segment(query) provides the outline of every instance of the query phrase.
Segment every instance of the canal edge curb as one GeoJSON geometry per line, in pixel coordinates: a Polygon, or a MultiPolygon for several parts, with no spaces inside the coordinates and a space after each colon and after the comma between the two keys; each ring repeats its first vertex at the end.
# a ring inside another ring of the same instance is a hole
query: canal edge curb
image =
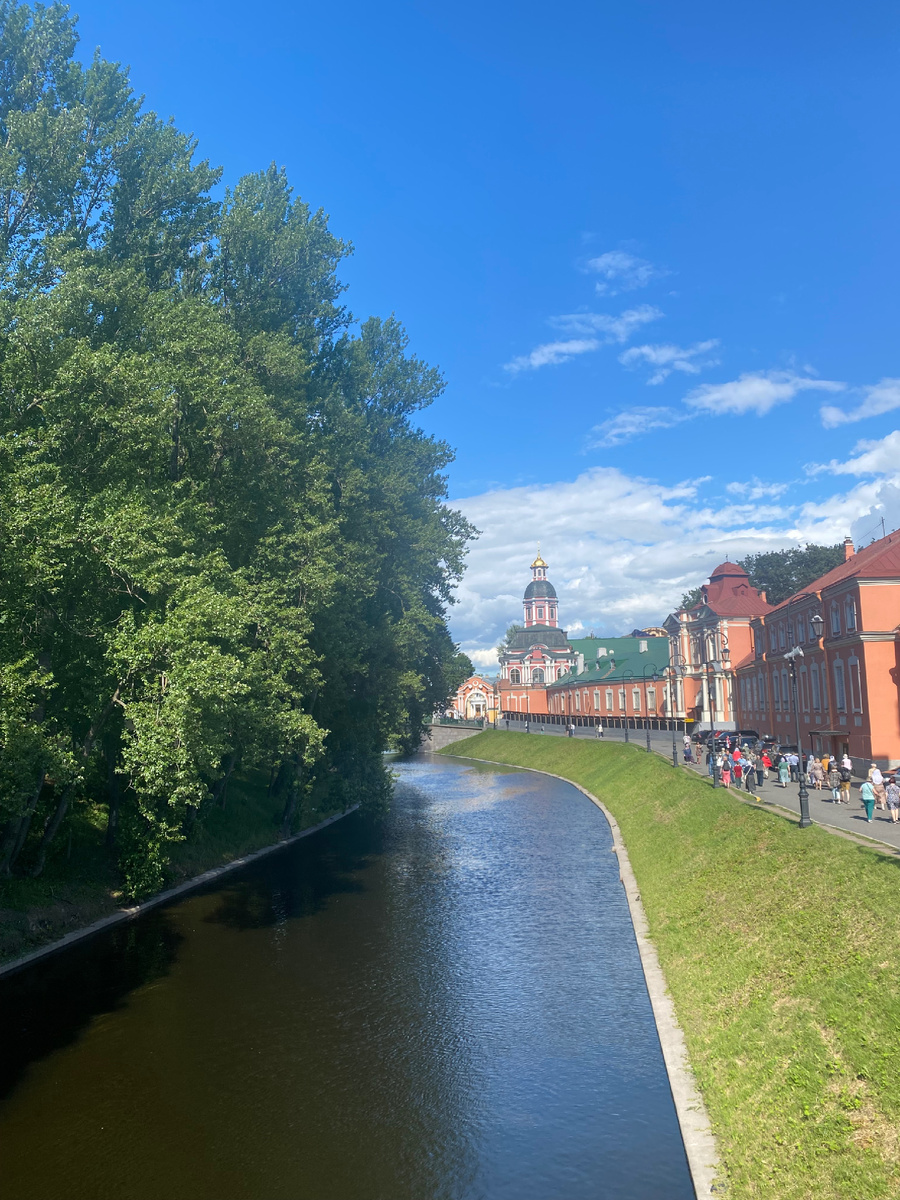
{"type": "Polygon", "coordinates": [[[266,846],[218,867],[212,868],[156,895],[136,905],[121,909],[80,929],[74,930],[64,936],[0,966],[0,978],[17,972],[44,958],[62,951],[79,942],[115,926],[135,919],[152,909],[185,895],[228,873],[293,844],[336,822],[359,808],[358,803],[342,812],[333,815],[297,834],[266,846]]]}
{"type": "Polygon", "coordinates": [[[588,798],[605,816],[612,832],[614,851],[619,859],[620,877],[628,904],[643,971],[694,1189],[699,1200],[719,1195],[716,1185],[721,1173],[719,1156],[707,1111],[690,1064],[686,1044],[654,945],[649,936],[649,927],[634,872],[616,819],[603,803],[584,787],[562,776],[535,768],[460,755],[444,755],[493,765],[504,766],[544,775],[568,783],[588,798]]]}

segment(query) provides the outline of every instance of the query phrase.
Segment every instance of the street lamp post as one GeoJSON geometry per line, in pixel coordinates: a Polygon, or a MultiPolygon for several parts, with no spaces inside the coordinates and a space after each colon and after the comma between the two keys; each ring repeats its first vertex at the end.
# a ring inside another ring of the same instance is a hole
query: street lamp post
{"type": "MultiPolygon", "coordinates": [[[[646,685],[649,679],[650,681],[657,682],[659,678],[658,670],[653,664],[645,664],[642,673],[644,684],[644,693],[645,703],[647,703],[647,696],[646,685]],[[648,676],[648,669],[652,673],[648,676]]],[[[647,715],[648,725],[646,729],[646,749],[649,754],[651,751],[651,745],[649,721],[649,703],[647,706],[647,715]]]]}
{"type": "MultiPolygon", "coordinates": [[[[806,784],[806,774],[803,769],[803,752],[802,748],[797,673],[797,659],[804,657],[804,651],[798,644],[783,656],[790,663],[792,702],[794,708],[797,746],[799,784],[800,828],[809,828],[812,824],[809,811],[809,799],[806,784]]],[[[817,640],[821,637],[824,627],[822,615],[817,614],[809,620],[817,640]]]]}
{"type": "Polygon", "coordinates": [[[715,759],[715,694],[714,681],[716,672],[721,668],[721,663],[717,660],[712,659],[707,662],[707,688],[711,727],[708,748],[712,767],[713,787],[717,789],[720,785],[717,766],[715,759]]]}
{"type": "MultiPolygon", "coordinates": [[[[685,661],[682,655],[677,650],[674,654],[675,662],[670,664],[665,670],[670,676],[670,688],[671,706],[673,713],[677,706],[677,680],[683,673],[685,661]]],[[[679,764],[676,737],[675,721],[673,718],[673,736],[672,749],[673,767],[677,768],[679,764]]]]}
{"type": "Polygon", "coordinates": [[[627,708],[627,690],[626,679],[635,679],[634,672],[626,668],[621,675],[624,693],[624,709],[625,731],[625,741],[629,743],[629,730],[627,708]]]}

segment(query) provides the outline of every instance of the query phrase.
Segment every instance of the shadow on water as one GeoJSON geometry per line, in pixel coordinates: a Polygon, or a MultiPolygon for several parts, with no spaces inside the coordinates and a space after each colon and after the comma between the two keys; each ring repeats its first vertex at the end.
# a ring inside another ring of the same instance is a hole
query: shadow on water
{"type": "MultiPolygon", "coordinates": [[[[3,1031],[4,1048],[0,1060],[0,1099],[11,1094],[28,1066],[76,1041],[96,1017],[123,1009],[131,993],[169,974],[185,938],[171,918],[171,906],[165,906],[124,925],[111,929],[0,981],[0,1027],[3,1031]]],[[[381,847],[383,836],[380,820],[355,814],[343,819],[340,832],[333,826],[231,876],[226,884],[214,882],[192,894],[192,899],[215,894],[219,903],[203,920],[237,931],[263,928],[320,912],[335,894],[360,892],[363,886],[352,878],[381,847]]]]}
{"type": "Polygon", "coordinates": [[[29,1065],[75,1041],[96,1016],[120,1010],[133,990],[168,974],[182,939],[163,909],[103,934],[0,981],[0,1027],[3,1031],[4,1050],[0,1058],[0,1098],[10,1094],[29,1065]]]}

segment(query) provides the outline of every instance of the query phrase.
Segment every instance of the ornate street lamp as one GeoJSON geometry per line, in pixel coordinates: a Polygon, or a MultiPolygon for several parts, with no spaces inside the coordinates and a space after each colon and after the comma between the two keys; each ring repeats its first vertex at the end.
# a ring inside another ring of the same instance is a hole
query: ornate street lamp
{"type": "Polygon", "coordinates": [[[715,691],[714,684],[715,674],[721,671],[723,665],[719,660],[711,659],[706,663],[707,673],[707,691],[710,713],[711,727],[708,748],[711,758],[713,782],[713,788],[720,787],[717,765],[715,759],[715,691]]]}
{"type": "MultiPolygon", "coordinates": [[[[809,800],[806,785],[806,774],[803,770],[803,751],[802,747],[797,674],[797,659],[804,657],[804,652],[800,645],[796,645],[783,656],[790,666],[792,702],[794,709],[797,744],[799,786],[800,828],[809,828],[812,824],[809,811],[809,800]]],[[[821,638],[824,628],[824,621],[819,613],[810,618],[810,624],[817,642],[821,638]]]]}
{"type": "MultiPolygon", "coordinates": [[[[672,701],[671,705],[673,712],[677,706],[677,679],[684,674],[685,659],[677,650],[674,654],[675,663],[670,663],[665,669],[666,673],[670,675],[670,696],[672,701]]],[[[673,738],[672,747],[673,767],[677,768],[679,764],[676,736],[675,722],[673,718],[673,738]]]]}
{"type": "Polygon", "coordinates": [[[649,704],[647,704],[647,695],[646,686],[648,679],[653,682],[657,682],[659,678],[658,669],[652,664],[645,664],[642,673],[644,684],[644,698],[647,705],[647,715],[648,725],[646,729],[646,749],[649,754],[651,751],[651,745],[649,721],[649,704]],[[652,673],[648,676],[648,669],[652,673]]]}

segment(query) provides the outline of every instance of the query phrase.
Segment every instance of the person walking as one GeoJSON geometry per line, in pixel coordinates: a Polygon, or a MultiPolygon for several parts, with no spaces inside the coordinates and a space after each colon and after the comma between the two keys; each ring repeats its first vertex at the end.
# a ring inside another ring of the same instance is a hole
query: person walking
{"type": "Polygon", "coordinates": [[[840,802],[850,804],[850,794],[852,778],[852,772],[849,766],[845,766],[842,761],[841,766],[837,768],[840,778],[840,802]]]}
{"type": "Polygon", "coordinates": [[[799,773],[800,761],[797,753],[792,752],[789,756],[790,778],[792,782],[799,782],[799,773]]]}
{"type": "Polygon", "coordinates": [[[601,722],[596,727],[595,735],[598,739],[602,739],[604,736],[604,728],[601,722]]]}
{"type": "Polygon", "coordinates": [[[834,803],[841,803],[841,774],[837,766],[832,766],[828,773],[827,780],[832,792],[832,799],[834,803]]]}
{"type": "Polygon", "coordinates": [[[822,790],[823,783],[830,772],[826,773],[823,764],[819,759],[814,757],[811,764],[810,771],[810,780],[813,787],[817,790],[822,790]]]}
{"type": "Polygon", "coordinates": [[[721,761],[721,778],[724,787],[730,788],[732,773],[732,760],[730,756],[726,754],[721,761]]]}
{"type": "Polygon", "coordinates": [[[782,788],[786,788],[791,776],[790,764],[786,756],[781,756],[778,766],[779,781],[782,788]]]}
{"type": "Polygon", "coordinates": [[[866,819],[869,824],[873,821],[873,817],[875,801],[875,793],[873,784],[868,779],[860,785],[861,802],[866,812],[866,819]]]}
{"type": "Polygon", "coordinates": [[[756,778],[757,792],[761,789],[763,784],[764,776],[767,777],[761,756],[758,753],[754,758],[753,762],[756,778]]]}
{"type": "Polygon", "coordinates": [[[763,770],[763,779],[768,782],[769,772],[773,765],[772,760],[768,753],[768,751],[764,749],[760,758],[763,770]]]}
{"type": "Polygon", "coordinates": [[[830,768],[831,758],[830,752],[825,752],[822,756],[821,761],[825,774],[827,775],[830,768]]]}
{"type": "Polygon", "coordinates": [[[872,764],[868,773],[868,780],[872,783],[875,796],[876,806],[880,809],[884,810],[886,806],[886,795],[884,778],[883,774],[876,764],[872,764]]]}
{"type": "Polygon", "coordinates": [[[892,823],[897,823],[900,816],[900,788],[895,777],[891,777],[886,785],[886,800],[892,823]]]}
{"type": "Polygon", "coordinates": [[[745,789],[750,795],[754,794],[755,773],[752,760],[750,754],[745,754],[741,762],[741,766],[745,789]]]}
{"type": "Polygon", "coordinates": [[[682,739],[683,743],[685,753],[691,749],[691,739],[689,734],[685,732],[682,739]]]}
{"type": "Polygon", "coordinates": [[[849,756],[849,755],[845,753],[842,759],[841,766],[847,769],[852,771],[852,761],[849,756]]]}

